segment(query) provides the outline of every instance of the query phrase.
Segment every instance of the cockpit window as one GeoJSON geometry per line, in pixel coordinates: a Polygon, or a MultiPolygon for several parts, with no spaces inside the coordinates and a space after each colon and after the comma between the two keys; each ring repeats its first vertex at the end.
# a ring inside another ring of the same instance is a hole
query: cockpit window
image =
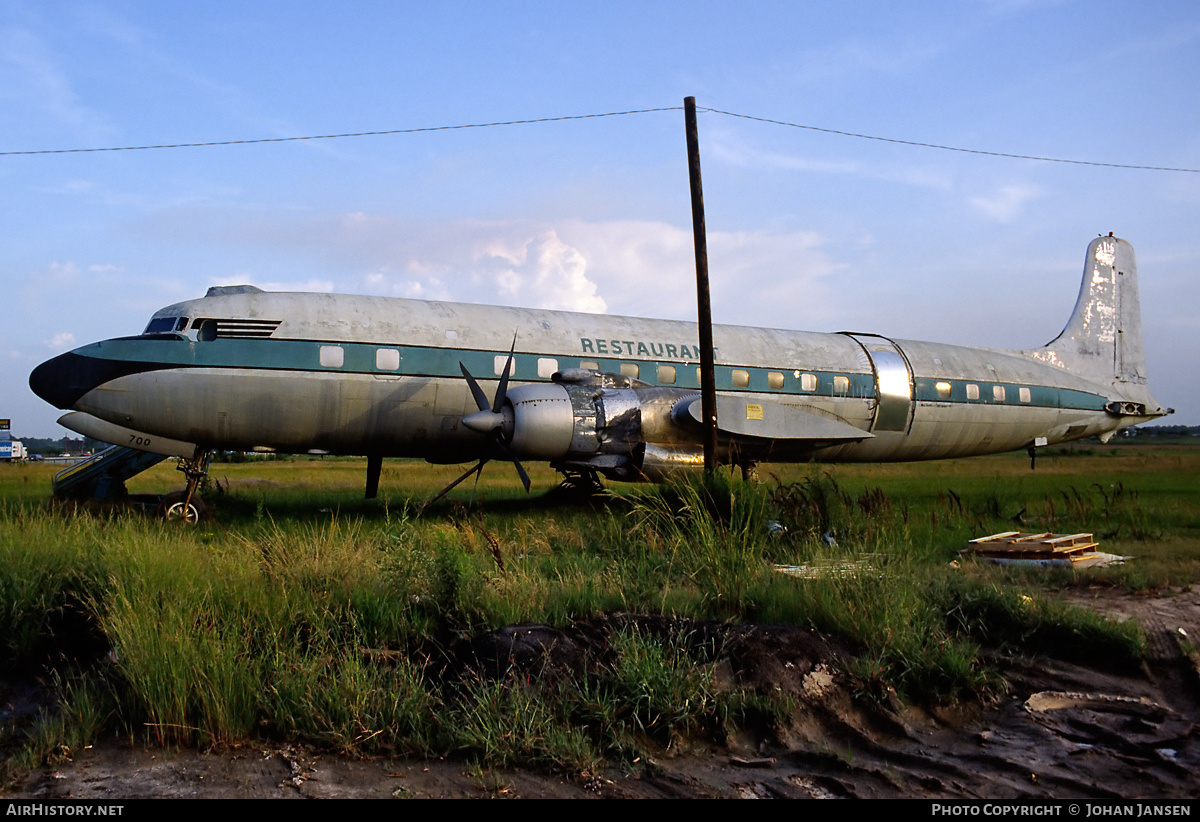
{"type": "Polygon", "coordinates": [[[157,318],[152,318],[145,330],[142,335],[177,332],[185,330],[189,319],[185,317],[159,317],[157,318]]]}

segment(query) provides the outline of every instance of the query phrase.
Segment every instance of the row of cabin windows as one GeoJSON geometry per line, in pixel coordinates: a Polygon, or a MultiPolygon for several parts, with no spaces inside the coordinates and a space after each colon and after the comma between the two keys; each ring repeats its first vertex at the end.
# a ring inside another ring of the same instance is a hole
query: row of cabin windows
{"type": "MultiPolygon", "coordinates": [[[[320,366],[328,368],[339,368],[344,366],[344,350],[342,346],[332,345],[321,345],[319,352],[320,366]]],[[[400,353],[398,349],[382,348],[376,350],[376,370],[398,371],[400,367],[400,353]]],[[[675,385],[678,377],[677,366],[661,364],[656,367],[655,379],[661,385],[675,385]]],[[[549,379],[559,370],[558,359],[541,357],[537,361],[538,378],[549,379]]],[[[802,392],[815,392],[817,387],[816,374],[795,371],[802,392]]],[[[749,388],[750,372],[745,369],[731,369],[731,380],[733,388],[749,388]]],[[[785,385],[785,375],[778,371],[768,371],[767,376],[768,387],[773,390],[782,390],[785,385]]],[[[626,362],[620,364],[620,374],[635,379],[641,378],[641,367],[638,363],[626,362]]],[[[507,354],[494,355],[494,376],[501,376],[510,358],[507,354]]],[[[850,389],[848,376],[834,376],[833,384],[834,392],[844,394],[850,389]]],[[[600,370],[599,362],[583,360],[578,366],[583,369],[600,370]]],[[[696,383],[701,381],[701,371],[696,368],[696,383]]],[[[510,378],[515,371],[515,363],[509,370],[510,378]]]]}
{"type": "MultiPolygon", "coordinates": [[[[398,371],[400,367],[400,353],[398,349],[381,348],[376,350],[376,369],[386,371],[398,371]]],[[[344,363],[344,350],[341,346],[324,345],[320,347],[319,359],[321,367],[340,368],[344,363]]],[[[660,363],[656,369],[657,383],[672,386],[677,380],[677,367],[660,363]]],[[[541,357],[537,362],[538,378],[548,379],[559,370],[557,359],[541,357]]],[[[817,387],[817,375],[797,371],[794,375],[799,379],[802,392],[814,392],[817,387]]],[[[733,388],[748,388],[751,374],[745,369],[731,369],[731,377],[733,388]]],[[[770,370],[767,375],[768,388],[781,391],[784,387],[784,373],[770,370]]],[[[834,375],[833,388],[835,394],[846,394],[849,389],[849,377],[842,375],[834,375]]],[[[640,364],[627,362],[620,365],[620,372],[624,376],[636,379],[640,377],[640,364]]],[[[951,396],[951,382],[937,380],[935,387],[938,398],[948,400],[951,396]]],[[[502,375],[510,356],[503,354],[494,356],[494,375],[502,375]]],[[[966,398],[970,401],[980,400],[979,384],[967,383],[965,388],[966,398]]],[[[994,385],[992,389],[993,401],[1003,403],[1006,399],[1006,386],[994,385]]],[[[1018,398],[1021,403],[1031,403],[1031,389],[1022,385],[1018,390],[1018,398]]],[[[594,361],[580,361],[580,368],[599,371],[599,364],[594,361]]],[[[701,382],[700,368],[696,368],[696,381],[701,382]]],[[[510,377],[516,368],[509,368],[510,377]]]]}
{"type": "MultiPolygon", "coordinates": [[[[944,381],[937,381],[934,386],[939,399],[950,400],[952,387],[950,382],[944,381]]],[[[965,387],[966,398],[970,401],[976,401],[980,399],[980,387],[973,383],[967,383],[965,387]]],[[[992,390],[992,398],[994,402],[1006,402],[1006,387],[1001,385],[993,385],[992,390]]],[[[1021,403],[1030,403],[1032,398],[1030,387],[1020,386],[1018,390],[1018,398],[1021,403]]]]}
{"type": "MultiPolygon", "coordinates": [[[[676,365],[661,364],[656,367],[655,377],[658,383],[664,385],[675,385],[678,378],[676,365]]],[[[733,388],[748,388],[750,383],[750,373],[748,369],[731,369],[731,382],[733,388]]],[[[796,371],[795,375],[800,381],[801,391],[812,392],[817,389],[817,378],[815,374],[796,371]]],[[[767,371],[767,388],[774,390],[782,390],[785,386],[785,375],[778,371],[767,371]]],[[[638,363],[620,363],[620,373],[624,376],[636,379],[640,377],[640,367],[638,363]]],[[[849,388],[849,378],[845,376],[834,376],[834,392],[839,393],[847,393],[849,388]]],[[[580,368],[594,370],[600,369],[598,363],[593,361],[581,361],[580,368]]],[[[701,382],[701,370],[696,367],[696,383],[701,382]]]]}

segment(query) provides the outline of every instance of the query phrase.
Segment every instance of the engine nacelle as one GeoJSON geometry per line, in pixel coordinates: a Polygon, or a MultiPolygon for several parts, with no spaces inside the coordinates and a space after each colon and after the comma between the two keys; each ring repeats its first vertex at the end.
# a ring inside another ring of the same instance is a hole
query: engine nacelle
{"type": "Polygon", "coordinates": [[[517,459],[546,460],[557,466],[598,471],[613,478],[629,480],[644,479],[643,461],[657,478],[670,469],[695,462],[688,447],[646,445],[647,429],[673,428],[669,412],[674,403],[697,392],[678,389],[665,389],[643,384],[616,374],[573,369],[555,374],[553,383],[518,385],[507,392],[501,427],[509,448],[517,459]],[[663,418],[650,426],[644,426],[643,414],[648,411],[663,418]]]}
{"type": "Polygon", "coordinates": [[[575,420],[572,398],[561,384],[543,384],[520,385],[508,391],[505,412],[505,434],[510,432],[506,413],[511,409],[512,419],[509,446],[519,459],[552,460],[561,458],[570,452],[574,436],[575,420]]]}

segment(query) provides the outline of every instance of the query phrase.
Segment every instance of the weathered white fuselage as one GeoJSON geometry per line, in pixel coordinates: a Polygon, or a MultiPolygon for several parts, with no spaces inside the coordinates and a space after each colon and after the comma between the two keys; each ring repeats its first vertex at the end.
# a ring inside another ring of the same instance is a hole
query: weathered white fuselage
{"type": "MultiPolygon", "coordinates": [[[[694,323],[552,311],[333,294],[275,293],[233,286],[157,311],[144,335],[95,343],[48,362],[30,377],[35,389],[52,402],[144,434],[198,444],[205,448],[422,457],[439,463],[477,459],[484,437],[461,423],[476,408],[459,363],[492,390],[513,348],[512,385],[545,385],[514,412],[527,423],[526,440],[512,441],[515,457],[611,468],[624,453],[640,468],[640,446],[665,449],[688,462],[700,446],[699,429],[683,411],[699,393],[699,347],[694,323]],[[581,377],[585,371],[624,376],[626,380],[581,377]]],[[[1092,245],[1079,306],[1063,337],[1042,350],[1004,351],[848,334],[717,326],[713,330],[723,456],[742,461],[807,459],[865,461],[933,459],[991,453],[1106,434],[1165,413],[1148,395],[1140,368],[1104,365],[1131,352],[1104,353],[1122,341],[1077,340],[1071,329],[1104,309],[1084,304],[1090,278],[1112,277],[1112,300],[1118,300],[1123,272],[1111,249],[1124,241],[1108,238],[1111,247],[1092,245]]]]}

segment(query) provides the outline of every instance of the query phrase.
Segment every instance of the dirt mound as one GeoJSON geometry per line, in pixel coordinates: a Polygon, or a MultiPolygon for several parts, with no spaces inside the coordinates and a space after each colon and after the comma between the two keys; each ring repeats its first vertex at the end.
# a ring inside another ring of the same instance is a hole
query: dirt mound
{"type": "MultiPolygon", "coordinates": [[[[445,683],[473,675],[502,679],[517,672],[574,675],[604,661],[614,631],[635,630],[644,636],[687,637],[693,652],[715,664],[718,684],[785,695],[791,707],[787,721],[768,727],[749,726],[724,738],[676,739],[667,747],[650,743],[632,768],[573,778],[509,770],[483,770],[452,761],[355,761],[288,745],[223,752],[144,750],[112,742],[78,753],[70,761],[36,772],[9,796],[46,798],[221,797],[457,797],[493,795],[536,797],[951,797],[976,798],[1053,797],[1200,797],[1200,710],[1195,667],[1184,653],[1159,655],[1140,670],[1118,675],[1051,659],[992,659],[1009,684],[1007,694],[994,703],[925,707],[861,698],[843,666],[848,652],[812,630],[794,626],[728,625],[629,615],[614,615],[558,629],[542,625],[515,625],[459,643],[439,673],[445,683]]],[[[1160,625],[1173,620],[1158,605],[1151,610],[1160,625]]],[[[1195,596],[1174,600],[1186,616],[1195,596]]]]}

